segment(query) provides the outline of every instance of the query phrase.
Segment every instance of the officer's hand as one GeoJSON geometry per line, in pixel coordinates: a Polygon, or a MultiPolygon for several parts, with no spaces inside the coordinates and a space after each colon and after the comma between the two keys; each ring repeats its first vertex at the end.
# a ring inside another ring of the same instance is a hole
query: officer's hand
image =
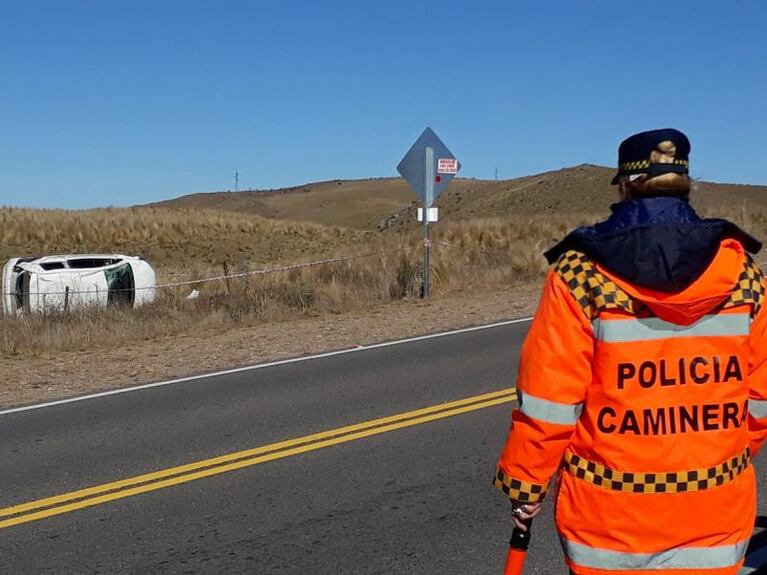
{"type": "Polygon", "coordinates": [[[512,517],[517,528],[525,532],[527,531],[527,526],[522,522],[533,518],[539,514],[541,509],[541,502],[532,504],[515,501],[512,500],[511,504],[512,513],[512,517]]]}

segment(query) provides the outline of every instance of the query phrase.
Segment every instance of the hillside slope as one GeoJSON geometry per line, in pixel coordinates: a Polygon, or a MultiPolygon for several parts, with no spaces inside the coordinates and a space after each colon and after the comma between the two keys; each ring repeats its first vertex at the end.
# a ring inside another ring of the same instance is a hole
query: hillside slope
{"type": "Polygon", "coordinates": [[[185,268],[192,264],[220,264],[224,261],[234,264],[262,265],[277,262],[291,262],[301,258],[318,258],[363,243],[372,235],[363,231],[305,223],[272,220],[249,215],[202,209],[115,208],[81,211],[0,208],[0,262],[12,256],[61,253],[117,253],[142,254],[155,264],[167,269],[185,268]]]}
{"type": "Polygon", "coordinates": [[[404,180],[390,178],[361,180],[319,182],[280,190],[200,193],[188,195],[150,205],[154,207],[189,208],[208,208],[257,215],[268,218],[304,221],[325,225],[374,230],[382,218],[406,206],[415,198],[404,180]]]}
{"type": "MultiPolygon", "coordinates": [[[[293,220],[370,230],[396,227],[412,220],[416,198],[404,181],[398,177],[362,180],[323,182],[276,191],[218,192],[189,195],[159,203],[154,206],[189,208],[208,208],[257,215],[268,218],[293,220]]],[[[439,199],[440,219],[461,219],[549,214],[584,214],[605,213],[616,198],[616,190],[610,183],[614,169],[584,164],[578,166],[507,180],[456,179],[439,199]]],[[[693,203],[705,213],[715,213],[721,209],[767,209],[767,186],[757,186],[696,182],[693,203]]]]}

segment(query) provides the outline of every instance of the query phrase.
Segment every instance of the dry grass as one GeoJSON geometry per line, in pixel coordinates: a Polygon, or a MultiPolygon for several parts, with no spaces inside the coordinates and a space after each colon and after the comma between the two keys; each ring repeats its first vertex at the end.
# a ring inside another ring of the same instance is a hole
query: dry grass
{"type": "MultiPolygon", "coordinates": [[[[170,269],[189,269],[198,278],[232,253],[221,246],[251,246],[229,270],[240,271],[270,259],[287,259],[289,253],[335,257],[339,252],[374,255],[346,262],[216,283],[162,290],[155,304],[139,309],[86,310],[75,313],[0,318],[0,356],[18,358],[44,357],[58,352],[126,346],[136,341],[209,330],[219,330],[309,316],[326,315],[365,309],[385,302],[419,297],[422,281],[421,231],[417,229],[396,234],[374,235],[305,224],[288,224],[229,214],[151,210],[100,210],[86,214],[5,209],[0,211],[3,256],[19,251],[7,246],[32,245],[38,252],[93,251],[134,251],[128,247],[148,246],[144,253],[166,254],[159,259],[161,273],[170,269]],[[199,298],[191,302],[185,299],[193,287],[199,290],[199,298]],[[273,245],[274,253],[263,247],[273,245]]],[[[524,282],[542,275],[547,267],[541,252],[575,226],[595,220],[598,216],[535,216],[442,222],[433,228],[432,287],[434,295],[463,291],[469,294],[524,282]]],[[[716,212],[736,222],[761,238],[767,230],[767,212],[735,206],[716,212]]]]}
{"type": "MultiPolygon", "coordinates": [[[[334,314],[396,300],[419,297],[422,284],[422,249],[418,230],[409,233],[378,236],[356,246],[339,242],[339,250],[355,250],[358,255],[373,254],[356,260],[261,276],[161,290],[156,303],[139,309],[86,310],[75,313],[0,318],[0,355],[7,357],[34,357],[62,351],[126,345],[133,341],[208,329],[223,329],[235,325],[250,325],[312,315],[334,314]],[[185,299],[192,289],[198,289],[199,297],[192,302],[185,299]]],[[[434,227],[432,257],[432,289],[435,294],[508,285],[535,277],[544,271],[545,263],[540,253],[553,238],[560,236],[576,222],[567,218],[533,218],[522,220],[489,220],[449,223],[434,227]]],[[[196,251],[190,245],[186,251],[179,250],[188,266],[192,265],[196,251]]],[[[166,223],[170,229],[189,237],[200,232],[166,223]]],[[[48,235],[49,250],[68,251],[54,242],[55,234],[48,235]]],[[[233,273],[249,266],[242,262],[230,268],[233,273]]],[[[140,237],[145,227],[135,226],[134,236],[140,237]]],[[[200,264],[195,263],[198,269],[192,272],[198,278],[203,275],[200,264]]],[[[336,232],[319,229],[318,237],[336,232]]],[[[314,228],[296,224],[302,233],[314,228]]],[[[88,232],[95,236],[100,228],[88,232]]]]}
{"type": "Polygon", "coordinates": [[[219,265],[223,262],[238,265],[260,265],[335,252],[345,246],[354,245],[369,238],[365,232],[306,223],[274,221],[256,216],[200,209],[177,210],[153,208],[112,208],[84,211],[44,210],[0,208],[0,261],[12,256],[61,253],[114,253],[141,254],[159,267],[167,269],[187,268],[191,265],[219,265]]]}

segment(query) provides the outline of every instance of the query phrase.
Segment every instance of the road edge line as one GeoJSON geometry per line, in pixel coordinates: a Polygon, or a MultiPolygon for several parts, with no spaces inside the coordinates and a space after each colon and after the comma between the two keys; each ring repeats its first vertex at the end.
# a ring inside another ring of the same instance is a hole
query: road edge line
{"type": "Polygon", "coordinates": [[[367,345],[310,355],[297,357],[223,370],[133,386],[63,399],[0,410],[0,416],[46,408],[72,403],[128,393],[205,379],[257,370],[272,367],[326,358],[340,355],[377,349],[454,335],[456,335],[533,321],[531,317],[521,318],[459,329],[367,345]]]}

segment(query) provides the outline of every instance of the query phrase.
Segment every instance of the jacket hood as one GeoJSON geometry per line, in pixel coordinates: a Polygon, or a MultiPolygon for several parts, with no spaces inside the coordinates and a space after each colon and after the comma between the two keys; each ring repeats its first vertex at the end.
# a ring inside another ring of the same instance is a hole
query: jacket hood
{"type": "Polygon", "coordinates": [[[561,254],[569,250],[578,250],[610,272],[636,285],[656,291],[674,293],[684,290],[699,278],[713,261],[723,240],[732,239],[740,243],[748,252],[757,253],[761,248],[761,243],[731,222],[721,219],[702,219],[695,212],[685,197],[655,197],[620,202],[611,207],[612,215],[605,221],[592,226],[576,228],[558,244],[545,253],[549,263],[555,262],[561,254]]]}
{"type": "Polygon", "coordinates": [[[624,201],[612,206],[612,215],[605,221],[592,226],[577,228],[544,255],[551,264],[569,249],[581,252],[594,261],[599,270],[617,283],[630,295],[646,304],[658,317],[676,324],[686,325],[692,323],[718,306],[728,297],[743,268],[747,252],[756,253],[761,249],[761,243],[731,222],[721,219],[702,219],[695,212],[685,197],[655,197],[624,201]]]}
{"type": "Polygon", "coordinates": [[[634,284],[612,274],[597,263],[597,268],[615,282],[630,296],[646,305],[657,317],[678,325],[689,325],[718,308],[730,295],[744,267],[747,253],[739,241],[728,239],[721,242],[710,264],[696,280],[684,289],[676,293],[662,292],[634,284]]]}

